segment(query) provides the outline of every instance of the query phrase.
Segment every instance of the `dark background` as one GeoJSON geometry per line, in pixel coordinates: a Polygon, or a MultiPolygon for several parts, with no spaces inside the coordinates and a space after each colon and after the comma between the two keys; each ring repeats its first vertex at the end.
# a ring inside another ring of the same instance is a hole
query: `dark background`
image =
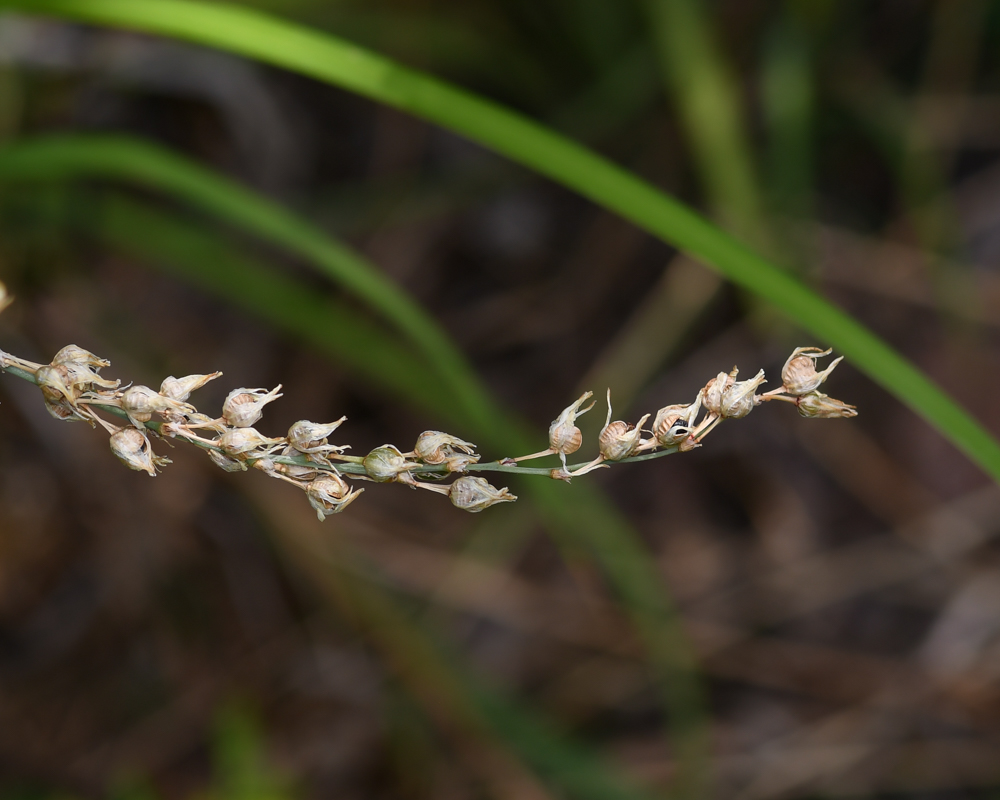
{"type": "MultiPolygon", "coordinates": [[[[428,647],[442,664],[468,669],[540,718],[558,741],[582,743],[630,781],[662,792],[682,762],[652,668],[600,566],[614,552],[578,559],[527,501],[468,516],[433,494],[373,485],[347,512],[319,524],[297,491],[256,473],[225,475],[190,448],[156,446],[175,461],[154,480],[119,466],[99,432],[50,419],[32,386],[3,375],[0,397],[0,796],[16,798],[434,798],[616,796],[555,787],[507,737],[468,721],[475,691],[424,665],[428,647]]],[[[507,0],[260,3],[252,4],[346,38],[510,105],[586,143],[699,209],[784,265],[911,358],[996,434],[1000,373],[1000,161],[1000,13],[992,2],[576,2],[507,0]]],[[[861,411],[855,421],[805,421],[783,405],[719,427],[695,453],[599,472],[565,487],[565,501],[599,486],[636,529],[648,563],[677,606],[698,668],[711,757],[704,796],[731,798],[988,798],[1000,792],[1000,493],[977,468],[847,361],[826,388],[861,411]]],[[[53,132],[124,133],[157,142],[272,198],[358,250],[415,297],[451,334],[502,407],[530,422],[541,450],[549,421],[584,389],[612,388],[621,419],[689,400],[719,370],[767,371],[773,389],[789,351],[814,342],[758,303],[611,214],[444,131],[325,85],[223,54],[166,40],[6,14],[0,17],[0,139],[7,143],[53,132]]],[[[326,295],[357,303],[294,257],[150,191],[93,179],[0,193],[0,275],[17,299],[0,320],[3,349],[42,363],[71,341],[112,360],[106,375],[157,386],[164,376],[222,370],[226,376],[195,395],[200,409],[214,415],[230,388],[284,385],[284,398],[269,407],[260,429],[277,436],[294,420],[350,418],[336,439],[361,454],[387,441],[408,449],[420,431],[444,426],[443,417],[328,356],[321,346],[242,306],[235,291],[212,289],[104,234],[108,205],[125,198],[326,295]]],[[[602,401],[582,423],[588,456],[605,414],[602,401]]]]}

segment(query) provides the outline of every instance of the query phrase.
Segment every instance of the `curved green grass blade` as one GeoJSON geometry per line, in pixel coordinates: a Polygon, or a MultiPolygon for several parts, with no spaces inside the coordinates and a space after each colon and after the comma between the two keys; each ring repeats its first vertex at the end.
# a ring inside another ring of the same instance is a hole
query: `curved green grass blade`
{"type": "MultiPolygon", "coordinates": [[[[326,297],[241,252],[238,247],[213,231],[203,230],[198,224],[118,193],[107,192],[97,202],[87,201],[98,210],[96,214],[72,215],[67,224],[110,247],[149,264],[163,272],[220,297],[306,343],[396,396],[400,403],[417,404],[445,419],[456,415],[450,395],[439,383],[426,380],[427,366],[394,336],[339,298],[326,297]]],[[[65,223],[64,202],[48,203],[28,190],[17,199],[20,213],[31,219],[58,225],[65,223]]],[[[4,231],[5,237],[17,236],[14,231],[4,231]]]]}
{"type": "Polygon", "coordinates": [[[362,300],[408,338],[451,391],[453,401],[465,419],[477,427],[485,427],[494,414],[488,398],[450,338],[404,291],[355,253],[275,203],[180,156],[137,139],[111,136],[52,136],[32,140],[0,149],[0,181],[7,183],[49,181],[97,178],[122,181],[163,192],[295,253],[362,300]]]}
{"type": "MultiPolygon", "coordinates": [[[[657,671],[669,715],[667,721],[677,762],[674,784],[677,797],[700,796],[707,774],[708,741],[700,687],[690,646],[659,577],[633,531],[616,510],[591,487],[569,487],[559,482],[529,481],[523,487],[538,506],[568,560],[578,556],[582,545],[608,574],[657,671]]],[[[125,168],[111,156],[108,139],[62,137],[23,144],[0,151],[0,181],[41,182],[84,177],[116,177],[133,180],[192,202],[252,231],[253,214],[244,214],[242,196],[249,195],[250,206],[265,202],[177,157],[140,143],[121,139],[133,161],[125,168]],[[220,202],[205,202],[215,194],[222,194],[220,202]],[[45,156],[52,152],[59,157],[50,161],[45,156]],[[189,180],[177,181],[177,174],[186,175],[189,180]],[[178,168],[173,173],[164,165],[178,168]]],[[[145,246],[163,245],[160,262],[219,292],[226,290],[235,301],[282,324],[265,298],[272,291],[289,305],[299,302],[295,288],[276,283],[273,276],[250,265],[246,286],[238,286],[240,265],[195,230],[175,230],[168,218],[155,219],[119,205],[109,209],[103,235],[114,244],[146,253],[145,246]],[[208,278],[200,274],[204,258],[214,258],[225,273],[208,278]]],[[[481,407],[490,413],[489,424],[474,427],[475,438],[505,443],[520,452],[537,449],[538,442],[525,437],[518,424],[496,409],[484,391],[474,387],[486,397],[481,407]]],[[[294,331],[324,347],[322,320],[302,320],[294,331]]],[[[454,403],[441,410],[462,421],[462,408],[454,403]]],[[[349,252],[358,266],[375,272],[375,267],[349,252]]],[[[288,247],[308,257],[311,251],[299,249],[294,239],[288,247]]],[[[432,359],[439,356],[433,349],[427,355],[432,359]]],[[[476,376],[463,366],[473,383],[476,376]]]]}
{"type": "Polygon", "coordinates": [[[224,239],[183,220],[124,197],[112,196],[103,198],[98,226],[88,232],[107,244],[151,264],[162,271],[234,303],[281,330],[303,339],[322,353],[328,355],[393,394],[401,404],[417,404],[443,418],[453,414],[449,394],[438,383],[426,380],[427,367],[407,347],[342,301],[322,295],[243,254],[224,239]]]}
{"type": "Polygon", "coordinates": [[[813,335],[837,348],[870,377],[921,416],[996,480],[1000,482],[1000,444],[933,382],[878,337],[780,269],[663,192],[576,143],[512,111],[337,38],[253,10],[189,0],[0,0],[0,6],[170,36],[222,49],[310,76],[409,112],[464,135],[571,188],[711,266],[736,283],[761,296],[813,335]]]}

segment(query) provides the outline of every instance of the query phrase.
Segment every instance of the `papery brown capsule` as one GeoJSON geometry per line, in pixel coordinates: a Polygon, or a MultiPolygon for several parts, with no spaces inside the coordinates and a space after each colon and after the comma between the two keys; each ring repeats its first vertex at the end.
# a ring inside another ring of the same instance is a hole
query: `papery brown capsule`
{"type": "Polygon", "coordinates": [[[287,438],[290,445],[301,453],[308,454],[320,454],[332,452],[340,452],[345,449],[349,449],[349,446],[334,446],[328,444],[327,437],[343,423],[348,418],[344,416],[334,422],[326,424],[319,424],[304,420],[296,421],[289,429],[287,438]]]}
{"type": "Polygon", "coordinates": [[[622,421],[611,422],[612,410],[610,388],[607,392],[608,413],[605,425],[600,434],[598,440],[599,452],[604,459],[610,461],[617,461],[628,457],[636,452],[639,446],[642,432],[642,427],[649,418],[650,414],[644,415],[635,426],[622,421]]]}
{"type": "Polygon", "coordinates": [[[477,513],[497,503],[517,501],[517,497],[511,494],[506,487],[498,489],[490,484],[483,478],[470,476],[463,476],[452,483],[449,489],[449,498],[454,506],[472,513],[477,513]]]}
{"type": "Polygon", "coordinates": [[[186,401],[195,390],[201,388],[209,382],[221,376],[223,372],[217,371],[210,374],[196,374],[178,378],[169,376],[162,381],[159,393],[163,396],[178,401],[186,401]]]}
{"type": "Polygon", "coordinates": [[[707,412],[715,416],[721,416],[722,399],[725,393],[734,383],[738,371],[735,366],[730,374],[720,372],[717,377],[709,381],[701,391],[701,402],[707,412]]]}
{"type": "MultiPolygon", "coordinates": [[[[473,457],[476,445],[439,431],[425,431],[419,435],[414,448],[415,455],[426,464],[441,464],[455,456],[457,451],[473,457]]],[[[476,454],[473,458],[467,458],[466,464],[480,460],[476,454]]]]}
{"type": "Polygon", "coordinates": [[[69,371],[65,365],[45,365],[39,367],[35,373],[37,383],[42,393],[46,409],[54,418],[65,421],[79,420],[87,422],[94,427],[94,421],[76,404],[82,392],[73,386],[69,378],[69,371]]]}
{"type": "Polygon", "coordinates": [[[593,407],[593,403],[585,409],[580,410],[581,405],[592,396],[592,392],[586,391],[579,399],[562,411],[560,415],[550,424],[549,433],[549,441],[550,449],[561,456],[565,467],[565,456],[576,452],[582,446],[582,433],[575,423],[576,418],[583,415],[593,407]]]}
{"type": "Polygon", "coordinates": [[[118,430],[111,435],[110,446],[112,451],[125,465],[134,470],[147,472],[151,476],[155,477],[157,467],[172,463],[169,459],[156,456],[153,452],[148,438],[144,432],[134,427],[126,427],[118,430]]]}
{"type": "Polygon", "coordinates": [[[818,392],[814,392],[797,398],[796,403],[799,414],[804,417],[825,419],[834,418],[849,418],[857,416],[856,407],[818,392]]]}
{"type": "Polygon", "coordinates": [[[833,349],[822,351],[816,347],[797,347],[792,353],[787,360],[781,372],[784,391],[788,394],[796,396],[802,396],[814,391],[824,382],[844,357],[835,358],[823,372],[816,372],[816,361],[820,358],[830,355],[833,349]]]}
{"type": "Polygon", "coordinates": [[[244,428],[235,428],[228,430],[215,440],[215,444],[227,455],[234,457],[245,455],[257,455],[256,451],[260,451],[259,455],[270,454],[285,444],[286,440],[282,438],[273,439],[263,436],[253,428],[246,427],[244,428]]]}
{"type": "Polygon", "coordinates": [[[687,405],[681,405],[677,404],[664,407],[658,410],[652,426],[652,432],[658,445],[662,447],[671,447],[678,446],[690,433],[695,426],[696,420],[702,406],[702,393],[699,393],[694,403],[687,405]]]}
{"type": "MultiPolygon", "coordinates": [[[[723,392],[720,413],[721,418],[742,418],[748,415],[755,406],[760,404],[760,400],[755,393],[756,389],[765,382],[764,371],[760,370],[755,377],[746,381],[735,382],[723,392]]],[[[733,378],[738,373],[734,367],[733,378]]]]}
{"type": "Polygon", "coordinates": [[[76,364],[91,368],[96,372],[102,368],[110,366],[110,361],[99,357],[89,351],[74,344],[71,344],[64,347],[52,358],[52,365],[63,364],[76,364]]]}
{"type": "Polygon", "coordinates": [[[72,381],[69,376],[69,369],[64,365],[46,365],[39,368],[35,375],[37,384],[46,398],[57,399],[64,399],[74,404],[82,392],[78,390],[72,385],[72,381]]]}
{"type": "Polygon", "coordinates": [[[117,390],[120,385],[120,381],[101,378],[96,371],[85,364],[71,361],[55,365],[66,370],[67,382],[79,393],[90,391],[100,394],[117,390]]]}
{"type": "Polygon", "coordinates": [[[146,386],[139,385],[130,387],[122,392],[118,402],[135,427],[143,427],[143,423],[148,422],[151,418],[153,413],[175,413],[181,415],[195,413],[196,409],[189,404],[163,396],[146,386]]]}
{"type": "Polygon", "coordinates": [[[264,406],[282,396],[278,391],[282,388],[280,384],[274,389],[269,391],[261,388],[255,389],[240,388],[232,391],[227,397],[223,405],[222,416],[226,423],[234,427],[241,428],[250,427],[262,417],[264,406]]]}
{"type": "Polygon", "coordinates": [[[478,463],[480,459],[480,454],[457,454],[447,457],[443,462],[449,473],[465,472],[470,465],[478,463]]]}
{"type": "Polygon", "coordinates": [[[225,433],[228,429],[222,419],[213,418],[199,412],[177,414],[173,412],[164,412],[163,416],[171,423],[171,433],[167,434],[165,430],[161,427],[160,435],[174,435],[178,432],[183,433],[185,428],[189,431],[200,430],[210,430],[220,434],[225,433]]]}
{"type": "Polygon", "coordinates": [[[363,465],[367,474],[374,482],[387,482],[396,480],[401,474],[420,466],[408,461],[397,448],[389,443],[373,450],[364,458],[363,465]]]}
{"type": "Polygon", "coordinates": [[[352,490],[345,480],[337,474],[325,474],[311,481],[306,487],[308,502],[317,512],[318,519],[322,521],[328,516],[341,512],[362,493],[363,489],[352,490]]]}

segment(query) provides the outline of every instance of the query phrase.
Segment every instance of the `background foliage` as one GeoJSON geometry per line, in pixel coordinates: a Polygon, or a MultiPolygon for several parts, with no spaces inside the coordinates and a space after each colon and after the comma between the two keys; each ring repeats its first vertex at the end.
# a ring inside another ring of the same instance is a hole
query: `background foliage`
{"type": "MultiPolygon", "coordinates": [[[[702,450],[573,484],[511,483],[527,502],[469,519],[434,499],[383,486],[322,527],[298,498],[256,476],[219,475],[199,454],[180,453],[156,483],[121,471],[98,436],[50,420],[29,388],[5,378],[0,423],[0,678],[0,763],[5,797],[418,797],[859,796],[988,796],[995,786],[998,584],[993,541],[1000,498],[988,479],[902,404],[914,407],[994,473],[997,446],[920,375],[767,264],[776,261],[902,352],[994,431],[999,300],[994,266],[997,16],[989,3],[517,2],[250,3],[311,28],[284,68],[168,39],[7,13],[0,20],[0,274],[19,297],[1,321],[6,349],[42,362],[70,340],[113,359],[115,375],[155,384],[165,375],[222,369],[233,387],[284,384],[286,396],[267,417],[276,432],[295,419],[351,418],[344,432],[357,452],[440,426],[498,455],[540,446],[548,420],[582,389],[613,386],[617,410],[631,416],[689,398],[719,369],[766,367],[773,381],[789,348],[814,341],[762,303],[611,213],[448,132],[447,127],[503,141],[503,148],[702,256],[850,353],[835,392],[863,409],[854,423],[816,424],[769,407],[716,432],[702,450]],[[344,72],[351,87],[439,119],[444,129],[320,83],[337,68],[304,45],[328,32],[521,110],[708,213],[750,250],[544,132],[547,151],[489,106],[463,118],[461,100],[409,73],[344,72]],[[898,394],[894,399],[851,368],[852,362],[898,394]]],[[[238,42],[239,26],[206,25],[192,33],[160,2],[28,0],[3,4],[115,23],[116,8],[189,39],[238,42]]],[[[289,44],[263,21],[261,48],[289,44]]]]}

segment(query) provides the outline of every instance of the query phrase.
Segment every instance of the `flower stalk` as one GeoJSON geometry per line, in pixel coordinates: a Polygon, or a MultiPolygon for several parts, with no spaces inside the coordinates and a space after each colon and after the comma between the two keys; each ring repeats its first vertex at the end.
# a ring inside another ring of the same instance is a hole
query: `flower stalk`
{"type": "MultiPolygon", "coordinates": [[[[549,427],[549,448],[529,455],[482,462],[474,444],[442,431],[424,431],[408,451],[387,443],[360,457],[343,454],[349,445],[330,444],[329,438],[346,420],[346,416],[327,424],[301,420],[293,424],[285,436],[269,437],[251,427],[262,418],[265,406],[281,397],[280,390],[236,388],[228,396],[218,418],[203,414],[190,401],[191,394],[223,373],[219,372],[164,379],[159,390],[105,378],[98,374],[111,363],[74,344],[60,350],[49,364],[36,364],[0,350],[0,371],[33,383],[41,389],[45,406],[56,419],[84,421],[109,433],[112,452],[128,467],[153,476],[170,461],[154,454],[154,441],[166,438],[203,448],[215,465],[226,471],[239,472],[252,468],[301,489],[320,520],[345,510],[365,489],[352,487],[350,481],[397,483],[447,496],[455,507],[475,513],[496,504],[516,501],[516,496],[468,473],[489,472],[540,476],[567,481],[601,467],[646,461],[699,448],[707,435],[726,419],[742,419],[763,402],[778,400],[794,404],[802,417],[823,419],[856,417],[856,408],[818,391],[841,359],[819,372],[815,362],[831,353],[815,347],[797,347],[782,369],[782,386],[761,395],[756,391],[765,380],[763,369],[748,381],[737,381],[738,369],[722,372],[704,386],[691,403],[669,405],[641,417],[635,424],[612,420],[610,388],[607,393],[608,415],[598,439],[598,454],[591,460],[569,465],[566,458],[581,449],[584,440],[575,420],[594,406],[581,407],[593,394],[587,391],[559,414],[549,427]],[[523,467],[521,462],[558,455],[560,467],[523,467]],[[654,421],[649,429],[643,427],[652,416],[654,421]],[[101,415],[116,417],[116,424],[101,415]]],[[[0,283],[0,311],[11,301],[0,283]]]]}

